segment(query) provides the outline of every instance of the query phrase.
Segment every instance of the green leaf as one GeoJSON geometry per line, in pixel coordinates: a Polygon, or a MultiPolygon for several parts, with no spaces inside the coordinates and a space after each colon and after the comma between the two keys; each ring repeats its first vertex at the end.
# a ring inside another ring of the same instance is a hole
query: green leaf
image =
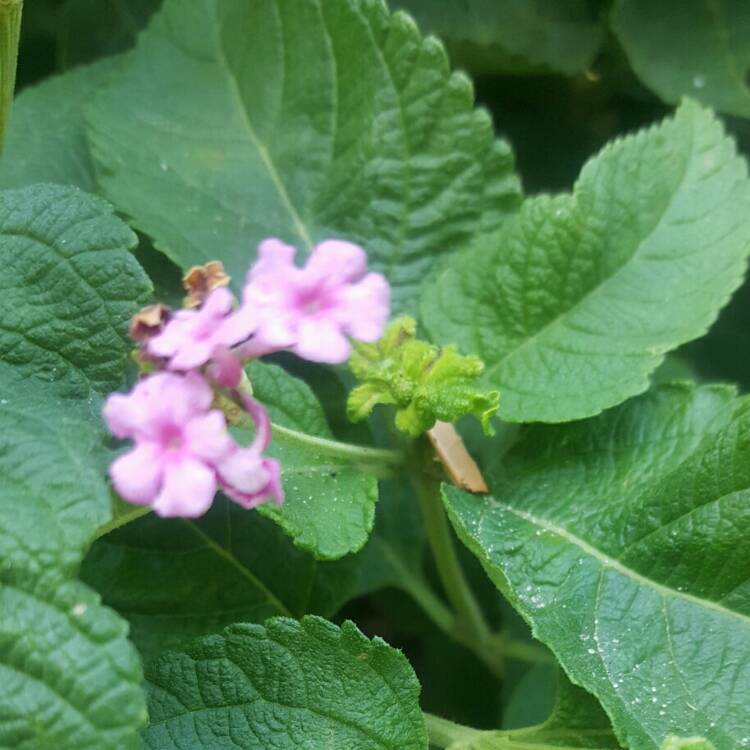
{"type": "Polygon", "coordinates": [[[446,42],[453,62],[475,74],[520,74],[550,71],[572,75],[584,71],[591,63],[601,44],[603,32],[593,5],[585,0],[463,0],[459,2],[436,2],[432,0],[397,0],[394,5],[413,14],[423,28],[440,36],[446,42]]]}
{"type": "Polygon", "coordinates": [[[416,288],[444,255],[461,247],[480,226],[496,226],[518,203],[519,188],[508,145],[494,139],[489,115],[473,108],[471,83],[463,76],[450,73],[444,50],[435,39],[423,39],[406,15],[389,15],[381,0],[307,0],[293,6],[277,0],[203,0],[167,0],[143,35],[123,74],[95,99],[89,111],[90,133],[104,193],[183,268],[220,258],[236,283],[241,283],[259,241],[273,235],[308,249],[312,243],[335,235],[364,244],[374,267],[386,273],[394,286],[396,308],[409,307],[416,288]]]}
{"type": "Polygon", "coordinates": [[[95,412],[99,406],[98,398],[90,402],[61,399],[54,386],[26,376],[0,362],[0,463],[3,480],[0,484],[0,559],[11,565],[15,581],[74,574],[81,556],[95,529],[109,518],[110,496],[103,474],[105,454],[102,445],[105,436],[95,412]]]}
{"type": "Polygon", "coordinates": [[[609,715],[622,744],[634,750],[657,747],[668,734],[705,736],[719,747],[740,747],[750,736],[750,717],[747,711],[750,680],[750,577],[750,503],[750,401],[734,399],[732,389],[717,387],[696,388],[683,384],[658,388],[598,418],[568,426],[531,428],[488,477],[494,496],[483,499],[446,487],[445,502],[459,536],[482,562],[491,578],[531,625],[535,635],[552,649],[570,678],[597,697],[609,715]]]}
{"type": "Polygon", "coordinates": [[[84,397],[114,389],[123,382],[125,363],[131,346],[127,338],[127,321],[150,296],[151,284],[129,250],[136,244],[136,237],[112,212],[111,206],[74,188],[42,185],[0,192],[0,266],[4,270],[0,279],[0,347],[4,361],[22,374],[35,376],[56,384],[62,393],[84,397]]]}
{"type": "Polygon", "coordinates": [[[301,440],[290,440],[276,430],[268,454],[281,461],[283,482],[286,498],[282,507],[264,503],[257,511],[276,521],[298,546],[313,553],[318,559],[336,559],[362,548],[373,526],[375,506],[378,496],[377,481],[363,472],[360,467],[348,460],[329,455],[316,447],[314,439],[306,444],[306,437],[332,439],[322,408],[309,387],[302,381],[291,376],[278,366],[254,361],[247,369],[255,397],[267,408],[274,423],[298,432],[301,440]]]}
{"type": "Polygon", "coordinates": [[[750,245],[750,188],[746,166],[712,114],[687,100],[672,117],[658,126],[612,143],[585,166],[572,194],[528,199],[517,217],[508,220],[500,232],[483,237],[467,254],[460,257],[423,296],[422,316],[435,341],[457,344],[461,350],[479,355],[486,363],[485,382],[501,389],[500,417],[509,421],[565,421],[593,415],[647,389],[651,374],[669,350],[705,333],[742,278],[750,245]]]}
{"type": "Polygon", "coordinates": [[[390,323],[381,341],[372,344],[356,343],[349,364],[356,377],[362,384],[351,391],[347,405],[347,414],[352,421],[357,422],[367,418],[377,404],[397,405],[395,424],[400,431],[412,437],[417,437],[433,426],[437,420],[452,422],[468,414],[473,414],[479,419],[485,432],[491,433],[490,419],[498,409],[499,395],[497,391],[483,392],[478,389],[477,381],[485,366],[478,358],[462,356],[452,345],[442,349],[416,339],[416,321],[407,317],[402,317],[390,323]]]}
{"type": "Polygon", "coordinates": [[[404,656],[379,639],[368,640],[350,621],[338,627],[319,618],[307,617],[301,622],[280,618],[267,621],[266,626],[239,624],[226,629],[223,635],[205,638],[179,653],[169,653],[150,665],[147,676],[152,724],[142,734],[145,747],[155,750],[194,747],[230,747],[246,750],[294,750],[324,746],[328,750],[425,750],[428,741],[418,703],[419,683],[404,656]]]}
{"type": "Polygon", "coordinates": [[[135,651],[128,641],[126,624],[112,612],[100,606],[97,597],[83,585],[70,581],[40,581],[19,585],[5,568],[0,575],[0,746],[17,750],[134,750],[138,747],[136,731],[146,723],[147,715],[141,683],[141,668],[135,651]]]}
{"type": "Polygon", "coordinates": [[[442,739],[437,744],[447,750],[542,750],[549,748],[604,750],[619,750],[620,746],[613,734],[609,720],[595,699],[589,694],[572,684],[560,673],[554,707],[548,718],[539,725],[510,730],[477,730],[452,724],[433,717],[427,719],[431,738],[442,739]]]}
{"type": "Polygon", "coordinates": [[[689,737],[667,736],[661,746],[661,750],[715,750],[714,744],[702,737],[689,737]]]}
{"type": "Polygon", "coordinates": [[[110,520],[110,494],[103,476],[106,457],[98,391],[121,381],[127,346],[124,335],[125,322],[151,287],[128,251],[134,236],[105,203],[70,187],[39,186],[0,193],[0,258],[4,271],[0,287],[0,448],[0,741],[0,746],[22,750],[123,750],[137,747],[137,731],[147,720],[138,657],[127,639],[127,624],[101,605],[92,590],[72,580],[84,551],[100,525],[110,520]]]}
{"type": "Polygon", "coordinates": [[[273,522],[223,499],[218,501],[206,516],[196,521],[171,521],[150,515],[100,538],[83,561],[81,578],[101,594],[104,602],[130,622],[133,641],[146,659],[168,649],[179,647],[196,637],[218,632],[234,622],[261,622],[274,615],[300,616],[310,613],[330,617],[358,591],[359,574],[355,557],[333,562],[318,562],[309,554],[297,549],[273,522]]]}
{"type": "Polygon", "coordinates": [[[92,413],[98,402],[62,400],[53,385],[24,375],[5,364],[0,364],[0,607],[0,746],[25,750],[118,750],[135,747],[135,731],[146,722],[145,703],[140,688],[140,666],[133,647],[126,641],[126,624],[99,604],[98,599],[88,588],[71,580],[84,549],[97,526],[109,517],[110,497],[103,475],[102,429],[92,413]]]}
{"type": "Polygon", "coordinates": [[[652,4],[644,0],[616,0],[612,11],[611,24],[634,70],[643,82],[666,102],[677,103],[683,95],[690,95],[723,112],[750,117],[750,6],[742,0],[663,0],[652,4]]]}
{"type": "Polygon", "coordinates": [[[16,99],[5,148],[0,164],[0,188],[15,188],[42,182],[50,182],[73,185],[88,191],[95,191],[94,168],[84,130],[83,107],[121,65],[121,58],[100,61],[45,80],[36,86],[23,90],[16,99]]]}

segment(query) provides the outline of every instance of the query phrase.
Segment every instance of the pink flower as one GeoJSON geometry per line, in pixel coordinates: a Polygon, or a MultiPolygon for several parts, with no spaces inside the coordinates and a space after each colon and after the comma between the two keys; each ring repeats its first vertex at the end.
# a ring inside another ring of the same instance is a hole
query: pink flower
{"type": "Polygon", "coordinates": [[[252,508],[269,499],[273,499],[280,506],[284,501],[284,494],[281,482],[280,466],[277,461],[262,457],[271,440],[271,429],[270,420],[266,411],[259,403],[246,394],[239,392],[238,395],[255,423],[256,433],[253,443],[247,447],[238,447],[219,463],[218,472],[225,494],[231,499],[248,509],[252,508]]]}
{"type": "Polygon", "coordinates": [[[260,404],[244,394],[238,394],[256,425],[256,437],[249,447],[238,446],[228,434],[224,416],[219,410],[210,410],[214,394],[206,380],[196,372],[181,374],[162,372],[141,380],[129,394],[112,394],[104,405],[104,417],[115,437],[135,440],[135,447],[111,463],[110,474],[115,489],[127,502],[151,506],[159,516],[197,517],[206,512],[211,505],[217,489],[220,485],[229,497],[248,509],[270,499],[281,505],[284,499],[278,462],[262,456],[270,441],[270,419],[260,404]]]}
{"type": "Polygon", "coordinates": [[[127,453],[115,460],[110,467],[110,476],[117,491],[128,502],[141,505],[151,505],[158,515],[196,517],[206,513],[218,488],[214,466],[233,452],[235,445],[227,432],[223,413],[210,409],[213,397],[211,389],[203,377],[193,372],[184,375],[160,373],[140,381],[129,395],[112,394],[104,405],[104,416],[113,434],[120,438],[132,438],[136,445],[127,453]]]}
{"type": "Polygon", "coordinates": [[[260,243],[257,262],[249,270],[243,293],[243,306],[257,313],[258,325],[254,337],[242,347],[243,356],[257,356],[281,349],[290,349],[299,356],[314,361],[329,363],[344,363],[352,353],[349,337],[368,342],[381,338],[389,314],[390,288],[384,276],[376,273],[366,274],[367,258],[365,251],[352,243],[336,240],[324,241],[316,246],[303,268],[294,265],[295,249],[273,238],[260,243]]]}
{"type": "Polygon", "coordinates": [[[245,306],[233,312],[233,296],[225,286],[213,290],[199,310],[183,309],[174,314],[162,332],[150,340],[147,345],[150,354],[167,359],[169,369],[187,372],[213,360],[211,374],[222,386],[237,387],[241,375],[241,368],[229,349],[249,338],[257,327],[257,319],[252,307],[245,306]]]}

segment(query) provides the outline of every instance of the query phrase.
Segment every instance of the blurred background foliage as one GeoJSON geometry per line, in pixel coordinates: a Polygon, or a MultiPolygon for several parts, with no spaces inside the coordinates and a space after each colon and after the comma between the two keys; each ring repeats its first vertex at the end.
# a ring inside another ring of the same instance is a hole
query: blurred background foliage
{"type": "MultiPolygon", "coordinates": [[[[570,190],[583,163],[609,140],[663,117],[685,94],[696,98],[718,110],[746,156],[750,150],[750,71],[750,2],[743,0],[392,0],[391,6],[410,12],[422,29],[442,38],[454,67],[465,70],[474,81],[477,101],[492,113],[497,132],[508,139],[515,150],[518,168],[527,194],[570,190]]],[[[377,633],[406,651],[422,680],[424,709],[476,726],[517,726],[541,720],[548,714],[554,691],[555,676],[552,664],[510,665],[507,679],[499,682],[475,657],[437,631],[404,593],[388,590],[349,605],[339,617],[355,619],[364,630],[377,633]]],[[[26,0],[17,87],[24,89],[51,75],[130,48],[160,0],[26,0]]],[[[686,377],[738,383],[744,390],[750,386],[750,285],[746,284],[736,294],[709,335],[670,357],[656,376],[661,380],[686,377]]],[[[154,265],[147,246],[138,253],[166,296],[179,275],[154,265]]],[[[528,638],[525,625],[509,610],[494,613],[515,634],[528,638]]],[[[494,588],[485,585],[484,599],[490,613],[500,607],[494,588]]],[[[480,589],[488,580],[478,569],[474,578],[480,589]]],[[[316,387],[315,369],[302,374],[316,387]]],[[[466,556],[469,568],[477,564],[466,556]]]]}

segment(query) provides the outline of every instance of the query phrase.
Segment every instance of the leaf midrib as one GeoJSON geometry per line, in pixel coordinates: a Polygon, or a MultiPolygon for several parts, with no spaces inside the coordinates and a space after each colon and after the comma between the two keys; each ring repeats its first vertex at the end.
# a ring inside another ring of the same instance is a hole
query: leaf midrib
{"type": "Polygon", "coordinates": [[[309,233],[300,215],[293,204],[269,151],[259,138],[250,119],[247,109],[244,104],[237,80],[224,53],[221,37],[221,24],[218,15],[218,5],[214,4],[217,33],[216,39],[217,61],[228,77],[230,91],[238,106],[250,141],[257,151],[278,194],[282,204],[289,214],[297,234],[304,244],[307,251],[312,251],[313,244],[309,233]]]}
{"type": "MultiPolygon", "coordinates": [[[[666,204],[659,218],[654,224],[651,229],[637,244],[634,250],[613,273],[598,283],[571,306],[561,312],[520,344],[509,351],[487,368],[485,377],[496,374],[509,359],[513,357],[543,336],[547,331],[555,327],[614,280],[635,261],[646,242],[660,228],[665,217],[669,212],[677,196],[681,194],[692,160],[695,143],[695,132],[692,122],[690,128],[690,144],[689,155],[685,159],[683,165],[683,171],[676,187],[666,204]]],[[[571,197],[578,207],[579,184],[577,184],[571,197]]]]}
{"type": "Polygon", "coordinates": [[[491,496],[488,501],[493,506],[516,516],[545,531],[551,532],[600,562],[604,568],[608,568],[616,571],[627,578],[643,586],[653,589],[663,598],[669,597],[684,600],[694,605],[713,610],[722,615],[738,619],[744,625],[750,626],[750,617],[734,610],[730,610],[718,603],[681,591],[672,589],[637,572],[621,563],[616,559],[605,554],[589,543],[573,534],[567,529],[527,511],[517,509],[506,503],[499,501],[491,496]]]}
{"type": "Polygon", "coordinates": [[[268,598],[269,603],[276,608],[278,612],[288,617],[294,617],[294,615],[284,603],[269,589],[265,583],[261,580],[248,568],[244,565],[230,552],[226,550],[194,523],[190,521],[186,520],[188,527],[216,554],[235,568],[241,575],[247,579],[260,591],[268,598]]]}

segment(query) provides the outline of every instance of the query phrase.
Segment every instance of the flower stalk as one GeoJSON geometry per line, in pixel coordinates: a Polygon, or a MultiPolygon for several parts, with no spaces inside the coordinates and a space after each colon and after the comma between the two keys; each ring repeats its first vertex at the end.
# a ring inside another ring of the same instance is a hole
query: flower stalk
{"type": "Polygon", "coordinates": [[[23,0],[0,0],[0,153],[2,152],[14,95],[18,54],[22,14],[23,0]]]}

